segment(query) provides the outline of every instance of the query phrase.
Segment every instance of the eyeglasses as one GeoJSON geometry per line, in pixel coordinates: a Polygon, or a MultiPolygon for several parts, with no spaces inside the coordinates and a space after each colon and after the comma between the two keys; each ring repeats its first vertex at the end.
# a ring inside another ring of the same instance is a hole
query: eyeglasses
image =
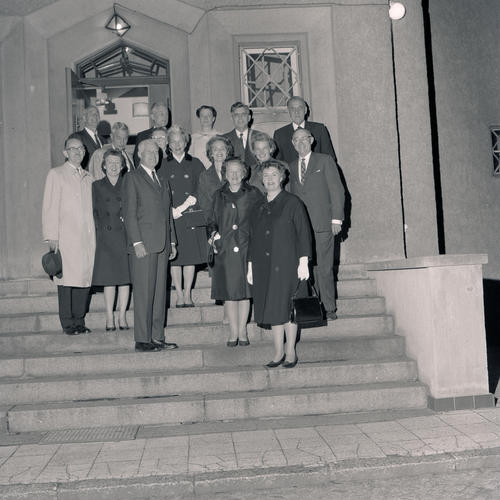
{"type": "Polygon", "coordinates": [[[79,147],[72,147],[66,148],[66,151],[71,152],[85,152],[85,147],[81,146],[79,147]]]}

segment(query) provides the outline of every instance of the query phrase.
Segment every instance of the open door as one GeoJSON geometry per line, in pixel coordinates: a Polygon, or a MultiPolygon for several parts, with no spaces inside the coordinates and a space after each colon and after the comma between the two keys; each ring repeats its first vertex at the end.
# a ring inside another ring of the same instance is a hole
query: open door
{"type": "Polygon", "coordinates": [[[80,129],[80,125],[78,122],[83,110],[89,102],[89,99],[85,92],[83,87],[80,83],[76,74],[71,68],[66,68],[66,85],[67,107],[67,131],[68,135],[80,129]]]}

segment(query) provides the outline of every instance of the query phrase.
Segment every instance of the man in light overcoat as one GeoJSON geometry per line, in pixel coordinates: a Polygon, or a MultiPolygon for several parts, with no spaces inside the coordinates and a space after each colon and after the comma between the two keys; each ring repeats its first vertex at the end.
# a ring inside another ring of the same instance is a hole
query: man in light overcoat
{"type": "Polygon", "coordinates": [[[65,334],[72,335],[91,332],[85,325],[85,317],[93,270],[96,243],[92,204],[92,176],[80,166],[85,154],[85,148],[78,135],[72,134],[66,139],[63,153],[67,161],[63,165],[51,169],[47,176],[43,200],[42,217],[43,239],[47,241],[51,250],[60,251],[62,260],[62,278],[53,277],[58,288],[59,312],[60,321],[65,334]]]}

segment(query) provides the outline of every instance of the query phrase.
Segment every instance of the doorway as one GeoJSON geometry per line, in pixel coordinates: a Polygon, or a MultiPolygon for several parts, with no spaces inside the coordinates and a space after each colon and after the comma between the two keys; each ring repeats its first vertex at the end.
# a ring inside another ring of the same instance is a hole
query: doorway
{"type": "Polygon", "coordinates": [[[161,101],[166,103],[172,116],[170,85],[170,68],[168,60],[133,44],[121,40],[83,59],[75,64],[75,71],[66,67],[67,105],[67,130],[69,134],[82,128],[81,118],[84,108],[92,105],[98,107],[102,119],[97,129],[103,136],[109,136],[112,124],[118,121],[126,123],[130,130],[129,142],[130,148],[133,149],[137,133],[150,127],[149,109],[153,103],[161,101]]]}

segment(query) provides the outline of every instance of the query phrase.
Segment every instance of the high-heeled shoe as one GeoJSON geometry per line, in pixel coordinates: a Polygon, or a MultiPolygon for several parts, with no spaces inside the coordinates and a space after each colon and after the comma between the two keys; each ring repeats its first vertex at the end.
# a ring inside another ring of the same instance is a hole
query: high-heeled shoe
{"type": "Polygon", "coordinates": [[[234,340],[228,340],[226,343],[227,346],[230,347],[234,347],[238,345],[239,341],[239,339],[235,339],[237,340],[232,341],[234,340]]]}
{"type": "Polygon", "coordinates": [[[283,365],[284,368],[291,368],[295,367],[298,361],[298,357],[296,355],[295,358],[294,362],[289,362],[285,361],[283,365]]]}
{"type": "Polygon", "coordinates": [[[244,340],[240,339],[239,340],[239,346],[249,346],[250,344],[249,340],[248,339],[248,338],[244,340]]]}
{"type": "Polygon", "coordinates": [[[282,358],[278,361],[271,361],[265,365],[266,367],[271,368],[275,368],[281,365],[285,360],[286,355],[284,354],[282,358]]]}
{"type": "Polygon", "coordinates": [[[107,331],[116,331],[116,327],[114,323],[112,327],[108,327],[107,323],[106,322],[105,331],[109,332],[107,331]]]}
{"type": "Polygon", "coordinates": [[[129,330],[130,328],[126,322],[125,321],[125,325],[123,326],[122,326],[119,321],[119,327],[118,325],[119,330],[129,330]]]}

